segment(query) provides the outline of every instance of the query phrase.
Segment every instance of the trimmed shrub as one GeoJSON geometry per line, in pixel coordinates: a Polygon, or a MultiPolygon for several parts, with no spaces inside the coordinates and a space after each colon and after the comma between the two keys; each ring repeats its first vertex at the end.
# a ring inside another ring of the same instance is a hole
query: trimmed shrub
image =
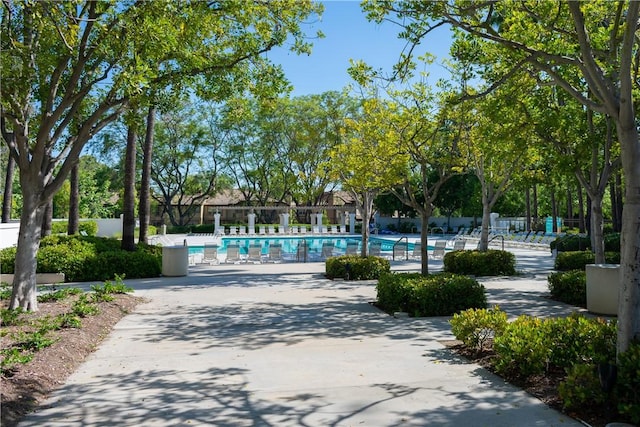
{"type": "MultiPolygon", "coordinates": [[[[119,240],[87,236],[50,235],[42,240],[37,257],[38,262],[37,273],[65,273],[65,281],[101,281],[113,279],[116,275],[125,276],[129,278],[156,277],[160,275],[161,269],[161,247],[139,244],[136,251],[132,252],[122,251],[119,240]]],[[[8,248],[0,251],[3,273],[14,273],[15,257],[16,248],[8,248]]]]}
{"type": "Polygon", "coordinates": [[[591,249],[591,242],[589,236],[580,235],[576,234],[570,234],[560,237],[559,237],[550,243],[551,250],[556,249],[560,252],[573,251],[582,251],[591,249]]]}
{"type": "MultiPolygon", "coordinates": [[[[83,221],[78,224],[78,228],[79,232],[84,232],[88,236],[96,236],[98,229],[98,223],[95,221],[83,221]]],[[[66,234],[68,230],[68,221],[53,221],[51,229],[52,234],[66,234]]]]}
{"type": "Polygon", "coordinates": [[[13,274],[15,267],[16,247],[8,247],[0,250],[0,272],[4,274],[13,274]]]}
{"type": "Polygon", "coordinates": [[[626,352],[619,354],[619,359],[618,372],[615,390],[618,398],[618,412],[626,417],[634,424],[640,425],[640,342],[632,342],[626,352]]]}
{"type": "Polygon", "coordinates": [[[578,363],[599,363],[615,359],[616,323],[598,319],[589,319],[579,314],[574,314],[566,318],[552,318],[543,320],[533,317],[524,315],[509,324],[501,334],[495,338],[493,347],[497,356],[496,369],[499,373],[524,377],[542,373],[550,366],[567,369],[578,363]]]}
{"type": "MultiPolygon", "coordinates": [[[[554,268],[559,271],[578,270],[584,270],[587,264],[593,264],[595,261],[595,254],[590,251],[570,251],[558,253],[554,263],[554,268]]],[[[606,263],[616,264],[620,264],[620,252],[605,252],[605,259],[606,263]]]]}
{"type": "Polygon", "coordinates": [[[522,315],[512,322],[508,324],[503,333],[495,338],[493,348],[497,355],[496,368],[497,372],[504,375],[527,376],[544,372],[550,351],[550,343],[543,329],[543,323],[541,319],[526,315],[522,315]]]}
{"type": "Polygon", "coordinates": [[[426,276],[416,273],[391,273],[381,276],[377,286],[377,292],[378,304],[381,309],[389,313],[400,311],[406,312],[415,317],[436,316],[447,316],[471,308],[486,308],[485,288],[475,280],[469,277],[446,273],[442,273],[426,276]]]}
{"type": "Polygon", "coordinates": [[[491,309],[470,309],[454,314],[450,322],[454,336],[461,341],[467,346],[473,348],[478,352],[482,352],[486,342],[490,339],[502,333],[507,325],[507,316],[506,312],[500,310],[497,305],[491,309]]]}
{"type": "Polygon", "coordinates": [[[620,244],[621,240],[620,239],[620,233],[609,233],[604,236],[605,251],[610,252],[617,252],[619,253],[621,249],[620,244]]]}
{"type": "Polygon", "coordinates": [[[339,278],[343,278],[347,280],[372,280],[380,278],[382,274],[390,272],[390,262],[386,259],[380,257],[372,256],[362,257],[358,255],[344,255],[346,256],[330,257],[326,259],[326,276],[330,279],[339,278]]]}
{"type": "Polygon", "coordinates": [[[515,275],[515,256],[512,252],[497,250],[488,250],[483,252],[475,250],[464,250],[462,251],[452,251],[445,254],[444,259],[444,271],[459,274],[465,274],[479,276],[488,276],[511,275],[515,275]]]}
{"type": "Polygon", "coordinates": [[[559,384],[558,389],[559,396],[565,409],[569,409],[582,407],[586,405],[591,406],[596,406],[604,404],[608,397],[602,389],[597,373],[597,367],[593,364],[577,363],[569,369],[565,380],[559,384]]]}
{"type": "Polygon", "coordinates": [[[191,232],[194,233],[214,233],[215,231],[215,224],[202,224],[198,225],[195,225],[191,226],[191,232]]]}
{"type": "Polygon", "coordinates": [[[571,270],[567,271],[553,273],[548,276],[548,286],[553,299],[569,304],[586,307],[586,274],[584,270],[571,270]]]}

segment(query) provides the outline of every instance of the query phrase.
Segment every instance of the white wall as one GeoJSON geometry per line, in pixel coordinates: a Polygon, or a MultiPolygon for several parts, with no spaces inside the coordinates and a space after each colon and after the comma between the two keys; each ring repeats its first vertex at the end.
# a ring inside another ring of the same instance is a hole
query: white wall
{"type": "MultiPolygon", "coordinates": [[[[121,235],[122,231],[122,217],[115,219],[82,219],[79,221],[97,221],[98,227],[97,236],[104,237],[112,237],[116,235],[121,235]]],[[[9,223],[0,223],[0,249],[17,245],[20,222],[11,222],[9,223]]]]}
{"type": "Polygon", "coordinates": [[[20,222],[11,222],[9,223],[0,223],[0,249],[17,245],[19,230],[20,222]]]}

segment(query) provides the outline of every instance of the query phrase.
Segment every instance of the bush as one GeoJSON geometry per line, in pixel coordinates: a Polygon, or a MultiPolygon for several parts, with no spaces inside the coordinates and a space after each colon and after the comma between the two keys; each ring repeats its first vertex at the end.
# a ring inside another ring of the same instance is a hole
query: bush
{"type": "Polygon", "coordinates": [[[607,396],[602,389],[597,373],[597,367],[593,364],[577,363],[569,369],[566,379],[558,385],[558,390],[559,396],[565,409],[579,408],[587,405],[592,406],[601,405],[607,401],[607,396]]]}
{"type": "Polygon", "coordinates": [[[496,368],[497,372],[504,375],[527,376],[544,372],[549,355],[551,343],[542,328],[543,323],[541,319],[526,315],[522,315],[507,326],[502,334],[495,337],[493,348],[497,355],[496,368]]]}
{"type": "Polygon", "coordinates": [[[570,234],[560,237],[559,237],[550,243],[551,250],[556,249],[560,252],[571,251],[582,251],[591,249],[591,242],[589,237],[587,236],[575,234],[570,234]]]}
{"type": "Polygon", "coordinates": [[[493,250],[488,250],[483,252],[475,250],[465,250],[463,251],[452,251],[445,254],[444,259],[444,271],[459,274],[465,274],[479,276],[515,275],[515,257],[513,253],[507,251],[493,250]]]}
{"type": "MultiPolygon", "coordinates": [[[[96,221],[83,221],[78,224],[78,231],[88,236],[96,236],[98,229],[98,225],[96,221]]],[[[51,234],[66,234],[68,231],[68,221],[52,221],[51,234]]]]}
{"type": "Polygon", "coordinates": [[[496,369],[499,373],[524,377],[542,373],[550,366],[567,369],[578,363],[599,363],[615,359],[616,324],[599,319],[589,319],[579,314],[575,314],[566,318],[552,318],[543,320],[529,316],[521,316],[506,327],[503,333],[495,338],[493,347],[497,356],[496,369]]]}
{"type": "Polygon", "coordinates": [[[569,304],[586,307],[586,274],[584,270],[572,270],[564,272],[558,272],[550,274],[548,278],[548,286],[553,299],[569,304]]]}
{"type": "Polygon", "coordinates": [[[619,413],[627,417],[633,424],[640,425],[640,342],[636,341],[629,346],[628,350],[619,355],[618,375],[616,385],[616,393],[618,400],[618,409],[619,413]]]}
{"type": "Polygon", "coordinates": [[[346,256],[330,257],[326,260],[326,276],[331,279],[338,278],[343,278],[349,280],[371,280],[380,278],[382,274],[390,272],[390,262],[384,258],[372,256],[363,257],[356,255],[344,255],[346,256]],[[347,269],[349,273],[347,278],[347,269]]]}
{"type": "Polygon", "coordinates": [[[13,274],[14,272],[15,265],[16,247],[8,247],[0,250],[0,272],[4,274],[13,274]]]}
{"type": "Polygon", "coordinates": [[[505,328],[507,324],[507,314],[496,306],[489,310],[485,309],[469,309],[453,315],[453,317],[450,321],[452,328],[452,332],[456,338],[461,341],[467,346],[473,348],[478,352],[482,352],[485,344],[488,340],[500,334],[505,328]]]}
{"type": "Polygon", "coordinates": [[[215,231],[214,226],[215,228],[215,224],[203,224],[199,225],[195,225],[191,226],[191,232],[194,233],[214,233],[215,231]]]}
{"type": "MultiPolygon", "coordinates": [[[[125,276],[131,278],[156,277],[160,275],[161,269],[161,247],[139,244],[134,252],[120,250],[120,242],[114,239],[86,236],[51,235],[43,239],[37,256],[38,264],[37,273],[55,273],[60,272],[65,274],[65,281],[101,281],[113,279],[116,275],[125,276]]],[[[15,248],[6,248],[0,252],[0,259],[3,273],[14,273],[15,255],[15,248]]]]}
{"type": "Polygon", "coordinates": [[[604,236],[605,251],[610,252],[617,252],[619,253],[621,249],[620,246],[620,233],[609,233],[604,236]]]}
{"type": "MultiPolygon", "coordinates": [[[[559,253],[555,259],[554,268],[559,271],[576,270],[584,270],[587,264],[594,264],[595,260],[595,254],[590,251],[570,251],[559,253]]],[[[620,263],[620,252],[605,252],[605,259],[606,263],[616,264],[620,263]]]]}
{"type": "Polygon", "coordinates": [[[381,276],[377,286],[377,292],[378,304],[381,309],[389,313],[400,311],[406,312],[415,317],[432,316],[447,316],[471,308],[486,308],[486,297],[484,287],[472,278],[448,273],[442,273],[426,276],[416,273],[391,273],[381,276]]]}

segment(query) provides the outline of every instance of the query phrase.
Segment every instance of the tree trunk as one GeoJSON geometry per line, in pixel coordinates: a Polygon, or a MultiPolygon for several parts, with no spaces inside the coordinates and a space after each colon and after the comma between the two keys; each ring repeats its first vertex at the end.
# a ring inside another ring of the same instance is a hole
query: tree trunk
{"type": "Polygon", "coordinates": [[[585,233],[586,228],[586,224],[585,215],[583,191],[581,187],[579,187],[578,190],[578,202],[579,210],[578,208],[579,223],[578,227],[580,233],[585,233]]]}
{"type": "Polygon", "coordinates": [[[44,213],[42,218],[41,231],[40,229],[41,238],[51,235],[52,229],[53,204],[53,200],[50,200],[44,207],[44,213]]]}
{"type": "Polygon", "coordinates": [[[531,209],[531,199],[530,192],[531,194],[530,188],[528,188],[525,194],[526,214],[526,220],[525,231],[528,231],[527,232],[531,230],[531,222],[532,218],[531,209]]]}
{"type": "Polygon", "coordinates": [[[478,246],[478,250],[483,251],[483,252],[488,250],[488,240],[490,221],[491,208],[491,204],[483,197],[483,214],[482,218],[480,240],[478,246]]]}
{"type": "Polygon", "coordinates": [[[362,217],[363,221],[362,228],[362,239],[361,256],[366,257],[368,253],[368,244],[370,231],[369,230],[369,223],[372,211],[374,197],[369,191],[365,191],[363,195],[362,212],[362,217]]]}
{"type": "Polygon", "coordinates": [[[129,125],[128,129],[126,150],[125,157],[124,189],[123,202],[123,232],[121,246],[122,250],[135,251],[135,180],[136,152],[136,141],[137,137],[134,125],[129,125]]]}
{"type": "Polygon", "coordinates": [[[537,229],[538,221],[538,199],[537,188],[537,184],[533,184],[533,201],[532,224],[531,231],[535,231],[537,229]]]}
{"type": "Polygon", "coordinates": [[[144,244],[148,243],[148,230],[150,214],[150,190],[151,168],[151,160],[153,148],[156,107],[150,105],[147,118],[147,125],[143,153],[143,160],[138,210],[139,208],[139,242],[144,244]]]}
{"type": "Polygon", "coordinates": [[[550,195],[551,200],[552,216],[552,229],[551,227],[552,232],[557,232],[556,218],[558,214],[557,203],[555,195],[555,190],[551,190],[550,195]]]}
{"type": "Polygon", "coordinates": [[[428,261],[428,226],[429,220],[431,213],[424,210],[421,213],[421,245],[421,274],[424,276],[428,276],[429,272],[428,261]]]}
{"type": "MultiPolygon", "coordinates": [[[[634,120],[634,114],[623,109],[622,118],[617,124],[618,128],[618,134],[621,145],[621,155],[625,179],[625,202],[622,214],[621,255],[618,319],[618,339],[617,346],[618,354],[626,351],[632,341],[640,339],[640,266],[638,261],[640,257],[640,143],[634,120]]],[[[633,106],[629,106],[631,111],[633,106]]]]}
{"type": "Polygon", "coordinates": [[[78,234],[79,230],[79,163],[76,163],[71,170],[69,178],[70,185],[69,208],[69,213],[67,233],[69,235],[78,234]]]}
{"type": "Polygon", "coordinates": [[[591,224],[590,232],[592,249],[595,255],[595,264],[601,264],[605,263],[604,248],[604,237],[603,228],[604,220],[602,206],[602,196],[598,195],[597,197],[591,199],[591,224]]]}
{"type": "Polygon", "coordinates": [[[16,163],[14,158],[10,154],[8,157],[6,174],[5,175],[5,179],[3,196],[2,215],[1,223],[8,223],[11,219],[12,206],[13,194],[13,183],[16,163]]]}
{"type": "Polygon", "coordinates": [[[613,228],[615,232],[620,232],[622,226],[621,222],[623,205],[621,173],[618,171],[615,175],[614,180],[611,184],[610,188],[611,200],[612,212],[613,228]]]}
{"type": "Polygon", "coordinates": [[[37,255],[39,249],[41,237],[41,230],[45,212],[45,205],[38,204],[38,194],[25,194],[20,222],[20,226],[15,263],[15,274],[13,284],[12,296],[9,307],[11,309],[21,308],[28,311],[38,311],[36,283],[37,255]]]}

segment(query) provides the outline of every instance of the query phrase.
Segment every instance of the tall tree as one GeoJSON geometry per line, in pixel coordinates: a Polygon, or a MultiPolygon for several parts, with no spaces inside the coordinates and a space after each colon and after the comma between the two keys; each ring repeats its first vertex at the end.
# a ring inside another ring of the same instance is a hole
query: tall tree
{"type": "Polygon", "coordinates": [[[181,85],[191,84],[199,93],[222,97],[237,88],[249,85],[257,90],[277,92],[285,88],[282,69],[270,63],[263,53],[286,42],[290,36],[292,49],[298,52],[309,51],[300,22],[311,14],[321,11],[321,6],[310,1],[285,0],[277,2],[209,2],[165,1],[120,3],[86,0],[49,2],[3,2],[1,68],[12,72],[3,74],[0,115],[10,123],[15,135],[14,141],[5,141],[18,165],[23,198],[23,205],[14,279],[10,308],[37,309],[35,286],[36,259],[45,207],[63,184],[87,141],[107,125],[115,121],[132,100],[144,94],[146,89],[172,86],[178,91],[181,85]],[[68,132],[73,121],[75,132],[68,132]]]}
{"type": "Polygon", "coordinates": [[[433,28],[447,24],[466,34],[489,41],[499,48],[501,57],[511,58],[512,66],[492,79],[497,84],[507,80],[512,74],[525,69],[538,78],[541,83],[555,85],[591,110],[606,114],[613,120],[621,147],[621,155],[625,184],[625,200],[622,217],[620,291],[618,317],[618,353],[626,351],[631,341],[640,339],[640,260],[637,256],[640,251],[640,147],[639,131],[636,122],[636,90],[640,70],[637,63],[638,40],[636,36],[638,19],[640,14],[640,2],[632,1],[607,2],[551,1],[512,1],[471,3],[464,1],[440,2],[426,2],[410,0],[391,3],[368,0],[365,5],[371,19],[381,21],[389,14],[400,15],[406,30],[403,34],[415,45],[423,40],[433,28]],[[579,81],[567,79],[564,71],[569,68],[574,69],[579,81]],[[588,85],[590,97],[582,89],[584,82],[588,85]]]}
{"type": "Polygon", "coordinates": [[[331,149],[327,166],[333,175],[339,179],[344,189],[350,192],[356,202],[362,218],[362,243],[361,255],[366,257],[370,230],[369,224],[373,214],[373,204],[376,197],[402,182],[409,158],[398,149],[396,136],[391,125],[386,119],[390,114],[394,114],[397,107],[394,103],[375,97],[364,99],[361,111],[354,117],[346,118],[342,141],[331,149]]]}
{"type": "Polygon", "coordinates": [[[220,129],[217,109],[208,109],[202,106],[192,106],[188,104],[181,104],[177,107],[162,113],[156,128],[156,147],[151,163],[151,179],[152,197],[159,202],[172,225],[187,225],[198,211],[197,207],[218,189],[220,182],[219,170],[222,156],[220,150],[225,133],[220,129]],[[199,113],[195,110],[199,108],[205,112],[199,113]]]}

